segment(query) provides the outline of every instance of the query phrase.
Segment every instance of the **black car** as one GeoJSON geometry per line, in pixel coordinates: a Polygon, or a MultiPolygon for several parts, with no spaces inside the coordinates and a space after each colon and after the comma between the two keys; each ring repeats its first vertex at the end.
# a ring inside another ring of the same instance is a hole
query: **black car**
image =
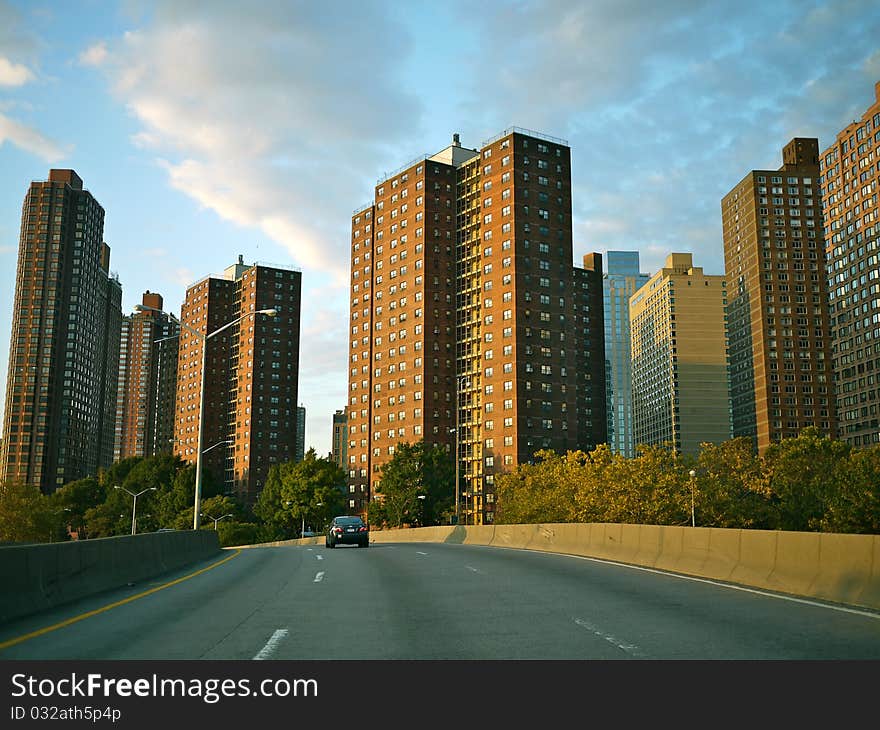
{"type": "Polygon", "coordinates": [[[337,516],[330,522],[325,538],[325,548],[334,548],[339,544],[355,544],[359,547],[369,547],[369,528],[360,516],[337,516]]]}

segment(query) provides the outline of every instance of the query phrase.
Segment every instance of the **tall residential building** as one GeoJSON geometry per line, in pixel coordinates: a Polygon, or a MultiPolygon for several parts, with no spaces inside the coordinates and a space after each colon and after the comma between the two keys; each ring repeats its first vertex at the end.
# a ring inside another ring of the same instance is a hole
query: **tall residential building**
{"type": "Polygon", "coordinates": [[[631,296],[648,281],[651,275],[640,272],[639,253],[635,251],[607,251],[606,256],[606,272],[603,278],[603,296],[606,388],[608,443],[611,450],[628,458],[635,457],[635,444],[633,431],[631,345],[629,303],[631,296]]]}
{"type": "Polygon", "coordinates": [[[163,299],[159,294],[148,291],[142,295],[143,309],[123,318],[118,370],[117,411],[114,453],[114,461],[134,456],[143,457],[171,451],[174,433],[174,400],[176,381],[179,325],[175,319],[162,311],[163,299]]]}
{"type": "Polygon", "coordinates": [[[241,255],[237,263],[227,268],[222,276],[208,276],[188,287],[182,308],[175,415],[175,452],[189,462],[195,462],[198,439],[202,347],[207,343],[207,364],[204,402],[203,469],[220,489],[252,503],[260,492],[271,464],[293,460],[296,446],[301,296],[301,272],[283,267],[244,263],[241,255]],[[250,314],[263,309],[277,309],[276,316],[250,314]],[[199,337],[191,329],[203,334],[199,337]]]}
{"type": "Polygon", "coordinates": [[[694,267],[691,253],[672,253],[667,257],[665,266],[632,296],[630,303],[632,357],[634,437],[637,444],[671,444],[679,453],[698,454],[702,442],[720,443],[731,438],[731,423],[725,317],[726,301],[725,277],[717,275],[705,275],[701,267],[694,267]]]}
{"type": "Polygon", "coordinates": [[[485,142],[480,150],[463,148],[456,134],[449,148],[413,161],[378,182],[372,204],[357,209],[352,217],[348,432],[349,510],[363,512],[381,477],[381,467],[392,458],[397,443],[420,441],[445,448],[458,465],[461,519],[472,523],[493,522],[496,507],[495,476],[533,458],[538,449],[588,449],[605,440],[604,357],[601,311],[601,256],[585,261],[585,269],[572,266],[570,149],[564,141],[514,127],[485,142]]]}
{"type": "Polygon", "coordinates": [[[880,207],[877,196],[880,185],[880,81],[875,86],[875,99],[858,121],[854,121],[839,132],[835,141],[820,156],[820,182],[824,220],[825,253],[828,264],[832,357],[838,426],[838,437],[857,447],[880,443],[880,307],[880,264],[878,260],[880,241],[880,207]]]}
{"type": "Polygon", "coordinates": [[[306,410],[304,406],[298,406],[296,410],[296,425],[297,423],[294,461],[299,462],[303,461],[305,453],[305,434],[306,410]]]}
{"type": "Polygon", "coordinates": [[[36,485],[48,494],[67,482],[95,474],[99,468],[112,465],[116,396],[116,373],[121,315],[121,285],[109,268],[110,248],[103,241],[104,210],[72,169],[52,169],[47,180],[32,182],[23,203],[4,419],[4,436],[0,462],[0,478],[36,485]]]}
{"type": "Polygon", "coordinates": [[[826,271],[819,194],[818,140],[814,138],[793,138],[782,150],[783,165],[777,170],[751,170],[721,201],[725,265],[729,293],[728,318],[733,436],[751,438],[759,453],[782,438],[796,437],[801,429],[813,425],[831,437],[835,435],[826,271]]]}
{"type": "Polygon", "coordinates": [[[347,420],[345,409],[335,411],[332,418],[332,428],[331,455],[332,460],[343,470],[347,470],[348,466],[347,449],[348,445],[347,420]]]}

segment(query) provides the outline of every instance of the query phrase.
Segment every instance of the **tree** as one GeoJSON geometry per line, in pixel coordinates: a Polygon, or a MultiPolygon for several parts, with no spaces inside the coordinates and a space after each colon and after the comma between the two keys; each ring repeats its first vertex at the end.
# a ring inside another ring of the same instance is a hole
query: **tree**
{"type": "Polygon", "coordinates": [[[821,522],[822,530],[834,532],[880,534],[880,447],[879,446],[852,451],[846,461],[839,463],[837,489],[826,501],[826,510],[821,522]]]}
{"type": "Polygon", "coordinates": [[[58,520],[56,520],[49,502],[36,486],[15,482],[0,483],[0,542],[20,543],[25,542],[49,542],[55,534],[58,520]]]}
{"type": "Polygon", "coordinates": [[[304,526],[310,526],[319,531],[333,516],[343,513],[345,508],[340,485],[344,483],[345,474],[330,457],[317,457],[315,450],[311,447],[300,462],[288,462],[272,466],[253,511],[262,521],[271,536],[270,540],[285,539],[299,534],[304,526]]]}
{"type": "Polygon", "coordinates": [[[768,529],[773,523],[767,475],[762,461],[755,453],[752,439],[745,437],[738,437],[719,444],[703,443],[696,464],[696,492],[698,525],[727,528],[749,528],[768,529]]]}
{"type": "MultiPolygon", "coordinates": [[[[384,464],[381,471],[381,478],[377,492],[383,504],[382,515],[386,524],[397,527],[407,524],[431,525],[438,524],[452,511],[454,496],[454,467],[451,459],[445,448],[438,445],[428,446],[421,440],[413,444],[402,442],[397,444],[392,459],[384,464]]],[[[371,514],[380,514],[374,509],[371,514]]]]}
{"type": "Polygon", "coordinates": [[[86,520],[86,514],[89,510],[97,507],[106,500],[106,491],[95,476],[73,481],[66,484],[54,492],[49,498],[53,511],[62,515],[63,521],[75,531],[81,539],[89,536],[85,528],[86,520]]]}
{"type": "Polygon", "coordinates": [[[838,489],[839,465],[847,461],[851,447],[844,442],[826,437],[815,427],[808,427],[796,438],[785,439],[768,447],[764,454],[764,462],[768,475],[776,529],[797,531],[815,531],[820,529],[828,505],[834,502],[838,489]]]}

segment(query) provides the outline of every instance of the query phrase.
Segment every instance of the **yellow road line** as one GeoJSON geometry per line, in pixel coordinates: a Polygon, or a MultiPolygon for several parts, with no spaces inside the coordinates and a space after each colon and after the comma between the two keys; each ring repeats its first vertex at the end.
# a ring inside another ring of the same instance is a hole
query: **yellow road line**
{"type": "Polygon", "coordinates": [[[58,623],[0,643],[0,651],[23,642],[70,625],[152,594],[190,579],[227,562],[240,554],[242,550],[238,550],[233,554],[197,571],[167,583],[162,584],[154,588],[71,618],[58,623]]]}

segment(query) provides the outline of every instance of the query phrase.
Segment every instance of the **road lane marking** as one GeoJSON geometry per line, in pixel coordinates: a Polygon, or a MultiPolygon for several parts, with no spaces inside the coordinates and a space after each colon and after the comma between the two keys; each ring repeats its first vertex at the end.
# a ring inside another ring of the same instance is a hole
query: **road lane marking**
{"type": "Polygon", "coordinates": [[[266,660],[273,654],[280,643],[289,633],[288,629],[277,629],[264,646],[253,658],[253,660],[266,660]]]}
{"type": "Polygon", "coordinates": [[[322,581],[325,574],[326,573],[322,571],[317,573],[315,577],[313,582],[317,583],[322,581]]]}
{"type": "Polygon", "coordinates": [[[323,560],[323,556],[319,554],[320,555],[316,555],[316,558],[319,560],[323,560]]]}
{"type": "Polygon", "coordinates": [[[473,572],[477,573],[481,572],[476,568],[471,566],[467,566],[467,564],[465,567],[473,572]]]}
{"type": "Polygon", "coordinates": [[[420,555],[427,556],[428,554],[428,553],[420,551],[416,551],[417,554],[420,555]]]}
{"type": "Polygon", "coordinates": [[[592,625],[580,618],[575,618],[574,622],[578,625],[584,628],[600,638],[612,644],[618,648],[634,657],[643,658],[646,656],[636,645],[625,643],[621,640],[609,634],[604,633],[592,625]]]}
{"type": "Polygon", "coordinates": [[[170,582],[162,584],[156,587],[102,607],[79,615],[58,623],[0,643],[0,651],[28,640],[65,627],[99,614],[147,596],[169,587],[176,585],[204,573],[229,561],[238,556],[242,552],[239,548],[235,553],[204,568],[170,582]]]}

